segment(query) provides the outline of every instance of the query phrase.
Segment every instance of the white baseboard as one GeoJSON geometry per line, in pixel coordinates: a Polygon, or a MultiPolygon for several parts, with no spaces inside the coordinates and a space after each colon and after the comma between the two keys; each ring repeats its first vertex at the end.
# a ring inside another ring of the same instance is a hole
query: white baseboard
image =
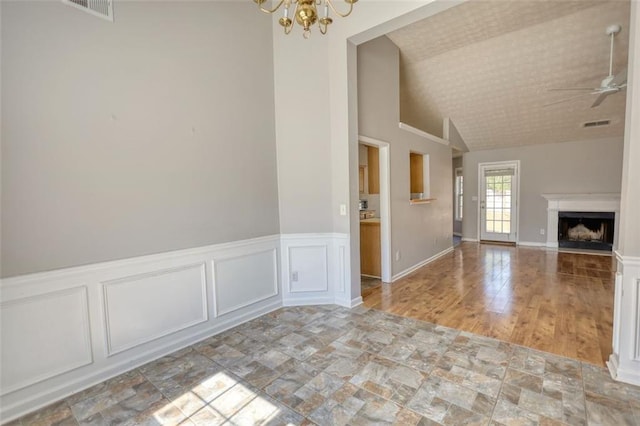
{"type": "Polygon", "coordinates": [[[91,386],[283,306],[279,275],[280,237],[276,235],[228,243],[16,277],[0,280],[2,323],[1,343],[3,347],[2,374],[0,380],[0,419],[9,421],[91,386]],[[136,331],[126,326],[133,322],[137,324],[136,331]],[[162,315],[169,306],[173,315],[162,315]]]}
{"type": "Polygon", "coordinates": [[[520,241],[516,244],[520,246],[535,247],[542,247],[546,248],[547,247],[547,243],[539,242],[520,241]]]}
{"type": "Polygon", "coordinates": [[[0,280],[3,356],[0,379],[0,419],[9,421],[98,383],[283,306],[333,304],[352,307],[362,303],[361,296],[351,299],[349,234],[326,233],[277,235],[21,276],[0,280]],[[129,326],[132,322],[138,324],[133,332],[129,326]],[[46,363],[40,356],[47,352],[46,363]],[[173,315],[163,315],[170,308],[173,315]]]}
{"type": "Polygon", "coordinates": [[[475,238],[463,237],[462,236],[462,241],[467,242],[478,242],[479,240],[475,238]]]}
{"type": "Polygon", "coordinates": [[[455,236],[462,237],[462,233],[457,232],[453,232],[454,237],[455,236]]]}
{"type": "Polygon", "coordinates": [[[347,305],[341,305],[351,308],[353,308],[362,304],[363,304],[363,300],[361,296],[359,296],[351,300],[351,302],[347,305]]]}
{"type": "Polygon", "coordinates": [[[630,384],[637,386],[640,386],[640,372],[636,370],[622,370],[620,367],[618,358],[616,354],[611,354],[606,364],[610,373],[611,377],[615,380],[630,384]]]}
{"type": "Polygon", "coordinates": [[[324,296],[326,297],[316,297],[310,296],[308,297],[298,297],[290,299],[283,299],[282,306],[304,306],[319,305],[334,304],[335,302],[334,297],[324,296]]]}
{"type": "Polygon", "coordinates": [[[454,250],[453,246],[448,248],[433,256],[420,262],[412,267],[408,268],[392,277],[392,282],[394,282],[401,278],[430,263],[447,254],[452,252],[454,250]]]}

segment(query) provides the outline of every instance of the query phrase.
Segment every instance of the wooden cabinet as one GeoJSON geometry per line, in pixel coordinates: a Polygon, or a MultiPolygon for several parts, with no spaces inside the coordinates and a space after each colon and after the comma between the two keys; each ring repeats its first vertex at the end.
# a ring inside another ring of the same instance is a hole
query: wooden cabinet
{"type": "Polygon", "coordinates": [[[380,189],[379,164],[379,149],[376,147],[368,146],[367,149],[368,181],[368,194],[380,194],[380,189]]]}
{"type": "Polygon", "coordinates": [[[423,159],[423,155],[414,153],[410,153],[410,193],[424,193],[424,181],[423,166],[424,168],[423,159]]]}
{"type": "Polygon", "coordinates": [[[379,220],[369,219],[360,222],[360,248],[361,270],[361,274],[376,277],[381,277],[381,251],[380,228],[380,224],[379,220]]]}

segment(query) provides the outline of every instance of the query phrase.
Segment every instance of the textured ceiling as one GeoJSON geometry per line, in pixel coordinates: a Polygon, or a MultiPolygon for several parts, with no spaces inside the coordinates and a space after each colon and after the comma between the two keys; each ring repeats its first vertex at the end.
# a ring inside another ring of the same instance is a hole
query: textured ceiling
{"type": "Polygon", "coordinates": [[[549,103],[575,96],[581,92],[549,92],[550,87],[597,87],[608,73],[609,39],[605,32],[606,26],[616,23],[623,25],[622,32],[616,36],[614,54],[614,75],[627,66],[629,2],[621,0],[593,1],[473,0],[387,35],[401,50],[401,121],[442,137],[442,118],[450,117],[471,150],[623,136],[626,92],[610,95],[598,108],[590,108],[597,95],[587,96],[568,102],[545,107],[549,103]],[[604,119],[611,120],[611,126],[584,129],[582,123],[604,119]]]}

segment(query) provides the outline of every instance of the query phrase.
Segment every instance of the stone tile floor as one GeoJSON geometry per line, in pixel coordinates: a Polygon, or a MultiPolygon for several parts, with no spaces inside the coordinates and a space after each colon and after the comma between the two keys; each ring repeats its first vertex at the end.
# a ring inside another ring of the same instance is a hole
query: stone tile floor
{"type": "Polygon", "coordinates": [[[64,400],[10,423],[14,425],[95,425],[117,424],[250,425],[357,425],[380,424],[415,425],[640,425],[640,388],[612,381],[605,369],[575,360],[432,324],[361,307],[350,310],[334,306],[283,308],[71,396],[64,400]]]}

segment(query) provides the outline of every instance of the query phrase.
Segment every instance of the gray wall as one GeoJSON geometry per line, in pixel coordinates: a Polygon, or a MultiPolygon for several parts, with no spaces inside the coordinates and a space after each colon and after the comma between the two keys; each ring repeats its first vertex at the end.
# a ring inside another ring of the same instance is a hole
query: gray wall
{"type": "Polygon", "coordinates": [[[2,2],[2,235],[2,277],[279,233],[274,116],[274,90],[271,18],[257,12],[252,2],[115,2],[115,23],[105,21],[58,2],[2,2]]]}
{"type": "MultiPolygon", "coordinates": [[[[462,234],[462,220],[455,220],[455,182],[456,178],[455,173],[455,169],[462,167],[463,164],[462,157],[457,157],[452,159],[452,181],[453,185],[452,192],[453,206],[452,204],[453,220],[453,233],[458,234],[462,234]]],[[[464,211],[463,214],[464,217],[464,211]]]]}
{"type": "Polygon", "coordinates": [[[519,242],[546,242],[546,236],[540,234],[540,229],[546,229],[547,211],[547,200],[542,197],[542,193],[620,193],[622,168],[623,142],[621,138],[602,140],[591,140],[572,142],[470,152],[463,155],[464,191],[463,237],[477,239],[477,215],[478,201],[472,201],[472,196],[478,196],[478,164],[482,162],[520,160],[521,169],[520,173],[519,242]]]}
{"type": "Polygon", "coordinates": [[[391,194],[392,274],[396,274],[442,251],[451,246],[452,212],[451,149],[446,146],[433,142],[399,129],[399,50],[387,37],[381,37],[358,46],[358,104],[359,134],[390,143],[391,172],[391,194]],[[410,150],[430,155],[431,196],[438,199],[430,204],[416,205],[409,205],[410,188],[409,159],[410,150]],[[398,249],[401,253],[400,261],[395,261],[395,254],[398,249]]]}

